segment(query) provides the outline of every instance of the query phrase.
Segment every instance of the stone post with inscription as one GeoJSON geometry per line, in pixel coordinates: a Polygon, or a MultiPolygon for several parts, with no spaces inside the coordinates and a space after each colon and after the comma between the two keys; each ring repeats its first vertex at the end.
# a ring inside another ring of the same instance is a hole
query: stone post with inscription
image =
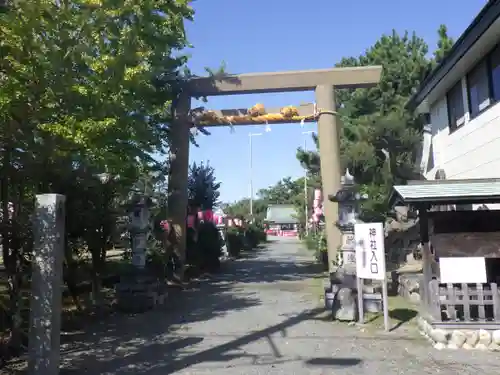
{"type": "Polygon", "coordinates": [[[29,340],[28,371],[30,375],[54,375],[59,374],[60,356],[60,333],[61,321],[64,249],[65,243],[65,196],[56,194],[36,195],[36,205],[34,223],[34,243],[32,268],[30,316],[29,340]]]}

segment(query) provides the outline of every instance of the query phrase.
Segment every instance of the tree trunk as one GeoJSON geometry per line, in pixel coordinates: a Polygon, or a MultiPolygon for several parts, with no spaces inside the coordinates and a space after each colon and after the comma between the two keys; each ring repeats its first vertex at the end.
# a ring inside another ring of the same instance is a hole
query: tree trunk
{"type": "Polygon", "coordinates": [[[93,248],[90,249],[92,258],[91,282],[92,286],[92,302],[94,307],[98,309],[102,308],[103,304],[102,287],[101,272],[102,268],[101,257],[101,251],[100,247],[96,247],[94,242],[93,248]]]}
{"type": "Polygon", "coordinates": [[[23,321],[21,313],[22,313],[21,293],[22,275],[19,266],[20,262],[17,258],[15,261],[17,271],[13,272],[14,273],[9,272],[8,281],[8,287],[10,304],[9,309],[9,314],[11,318],[10,324],[9,347],[13,355],[17,355],[21,352],[23,344],[23,339],[24,335],[22,329],[22,325],[23,321]]]}
{"type": "Polygon", "coordinates": [[[5,266],[8,282],[9,304],[10,328],[9,347],[14,353],[19,352],[22,346],[22,325],[20,293],[21,278],[19,253],[18,249],[12,249],[12,225],[13,211],[12,213],[9,206],[10,198],[11,167],[11,150],[9,145],[4,145],[4,149],[2,157],[2,169],[0,175],[0,195],[2,214],[2,223],[1,228],[3,261],[5,266]]]}
{"type": "Polygon", "coordinates": [[[75,306],[79,312],[83,310],[82,306],[79,299],[78,287],[77,272],[77,265],[73,258],[73,249],[70,245],[66,235],[65,246],[65,269],[63,272],[64,277],[64,281],[67,287],[68,291],[72,298],[73,302],[75,306]]]}

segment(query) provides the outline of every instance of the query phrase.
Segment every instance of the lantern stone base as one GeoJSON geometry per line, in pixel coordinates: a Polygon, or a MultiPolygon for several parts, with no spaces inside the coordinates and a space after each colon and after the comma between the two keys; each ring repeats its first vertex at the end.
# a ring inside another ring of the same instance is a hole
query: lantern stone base
{"type": "MultiPolygon", "coordinates": [[[[355,269],[350,268],[339,268],[330,275],[329,285],[325,286],[325,308],[332,312],[334,319],[345,321],[358,321],[358,316],[357,287],[355,269]]],[[[363,285],[363,297],[364,311],[372,313],[379,313],[383,310],[382,301],[381,286],[375,285],[363,285]]]]}
{"type": "Polygon", "coordinates": [[[154,308],[165,304],[168,295],[167,288],[167,284],[141,270],[138,270],[129,274],[123,276],[115,287],[116,291],[117,307],[120,311],[132,313],[136,313],[145,312],[154,308]]]}
{"type": "Polygon", "coordinates": [[[446,349],[486,350],[500,352],[500,330],[472,329],[447,329],[437,328],[425,318],[421,316],[416,320],[421,334],[429,340],[433,344],[434,348],[439,350],[446,349]]]}

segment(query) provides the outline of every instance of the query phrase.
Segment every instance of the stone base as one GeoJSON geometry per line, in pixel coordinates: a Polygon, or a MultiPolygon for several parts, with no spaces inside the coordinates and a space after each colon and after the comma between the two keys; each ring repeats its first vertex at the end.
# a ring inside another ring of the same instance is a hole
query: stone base
{"type": "Polygon", "coordinates": [[[489,330],[481,329],[477,330],[463,329],[457,329],[449,330],[440,328],[436,328],[423,317],[419,317],[417,321],[420,333],[430,341],[436,349],[440,350],[445,349],[455,349],[500,351],[500,330],[489,330]]]}
{"type": "MultiPolygon", "coordinates": [[[[330,274],[329,282],[325,287],[325,305],[326,309],[332,311],[333,318],[342,321],[358,321],[357,279],[355,267],[347,266],[340,267],[330,274]]],[[[363,284],[363,303],[365,312],[378,313],[383,310],[381,294],[381,286],[370,284],[363,284]]]]}
{"type": "MultiPolygon", "coordinates": [[[[334,319],[345,321],[356,321],[359,319],[358,312],[358,308],[357,289],[343,286],[339,284],[325,287],[324,300],[326,309],[332,312],[334,319]]],[[[383,311],[383,305],[381,296],[381,292],[377,292],[377,287],[372,287],[368,286],[364,289],[363,300],[364,311],[370,313],[379,313],[383,311]]]]}
{"type": "Polygon", "coordinates": [[[135,313],[145,312],[154,308],[165,304],[167,299],[167,284],[157,279],[143,273],[139,272],[131,275],[124,276],[116,286],[116,290],[117,308],[121,311],[135,313]]]}

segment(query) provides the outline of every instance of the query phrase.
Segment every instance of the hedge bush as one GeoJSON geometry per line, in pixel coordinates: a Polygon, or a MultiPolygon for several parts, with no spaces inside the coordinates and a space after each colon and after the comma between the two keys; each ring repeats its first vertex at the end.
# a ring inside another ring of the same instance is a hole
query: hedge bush
{"type": "Polygon", "coordinates": [[[266,241],[267,237],[264,229],[257,225],[251,224],[246,228],[236,227],[232,227],[228,229],[226,243],[229,255],[236,257],[240,255],[242,250],[251,250],[256,249],[258,245],[266,241]]]}
{"type": "Polygon", "coordinates": [[[326,234],[324,229],[317,232],[310,232],[306,237],[305,235],[303,241],[307,249],[312,251],[315,253],[315,257],[318,262],[321,263],[326,270],[328,269],[328,256],[326,234]]]}

